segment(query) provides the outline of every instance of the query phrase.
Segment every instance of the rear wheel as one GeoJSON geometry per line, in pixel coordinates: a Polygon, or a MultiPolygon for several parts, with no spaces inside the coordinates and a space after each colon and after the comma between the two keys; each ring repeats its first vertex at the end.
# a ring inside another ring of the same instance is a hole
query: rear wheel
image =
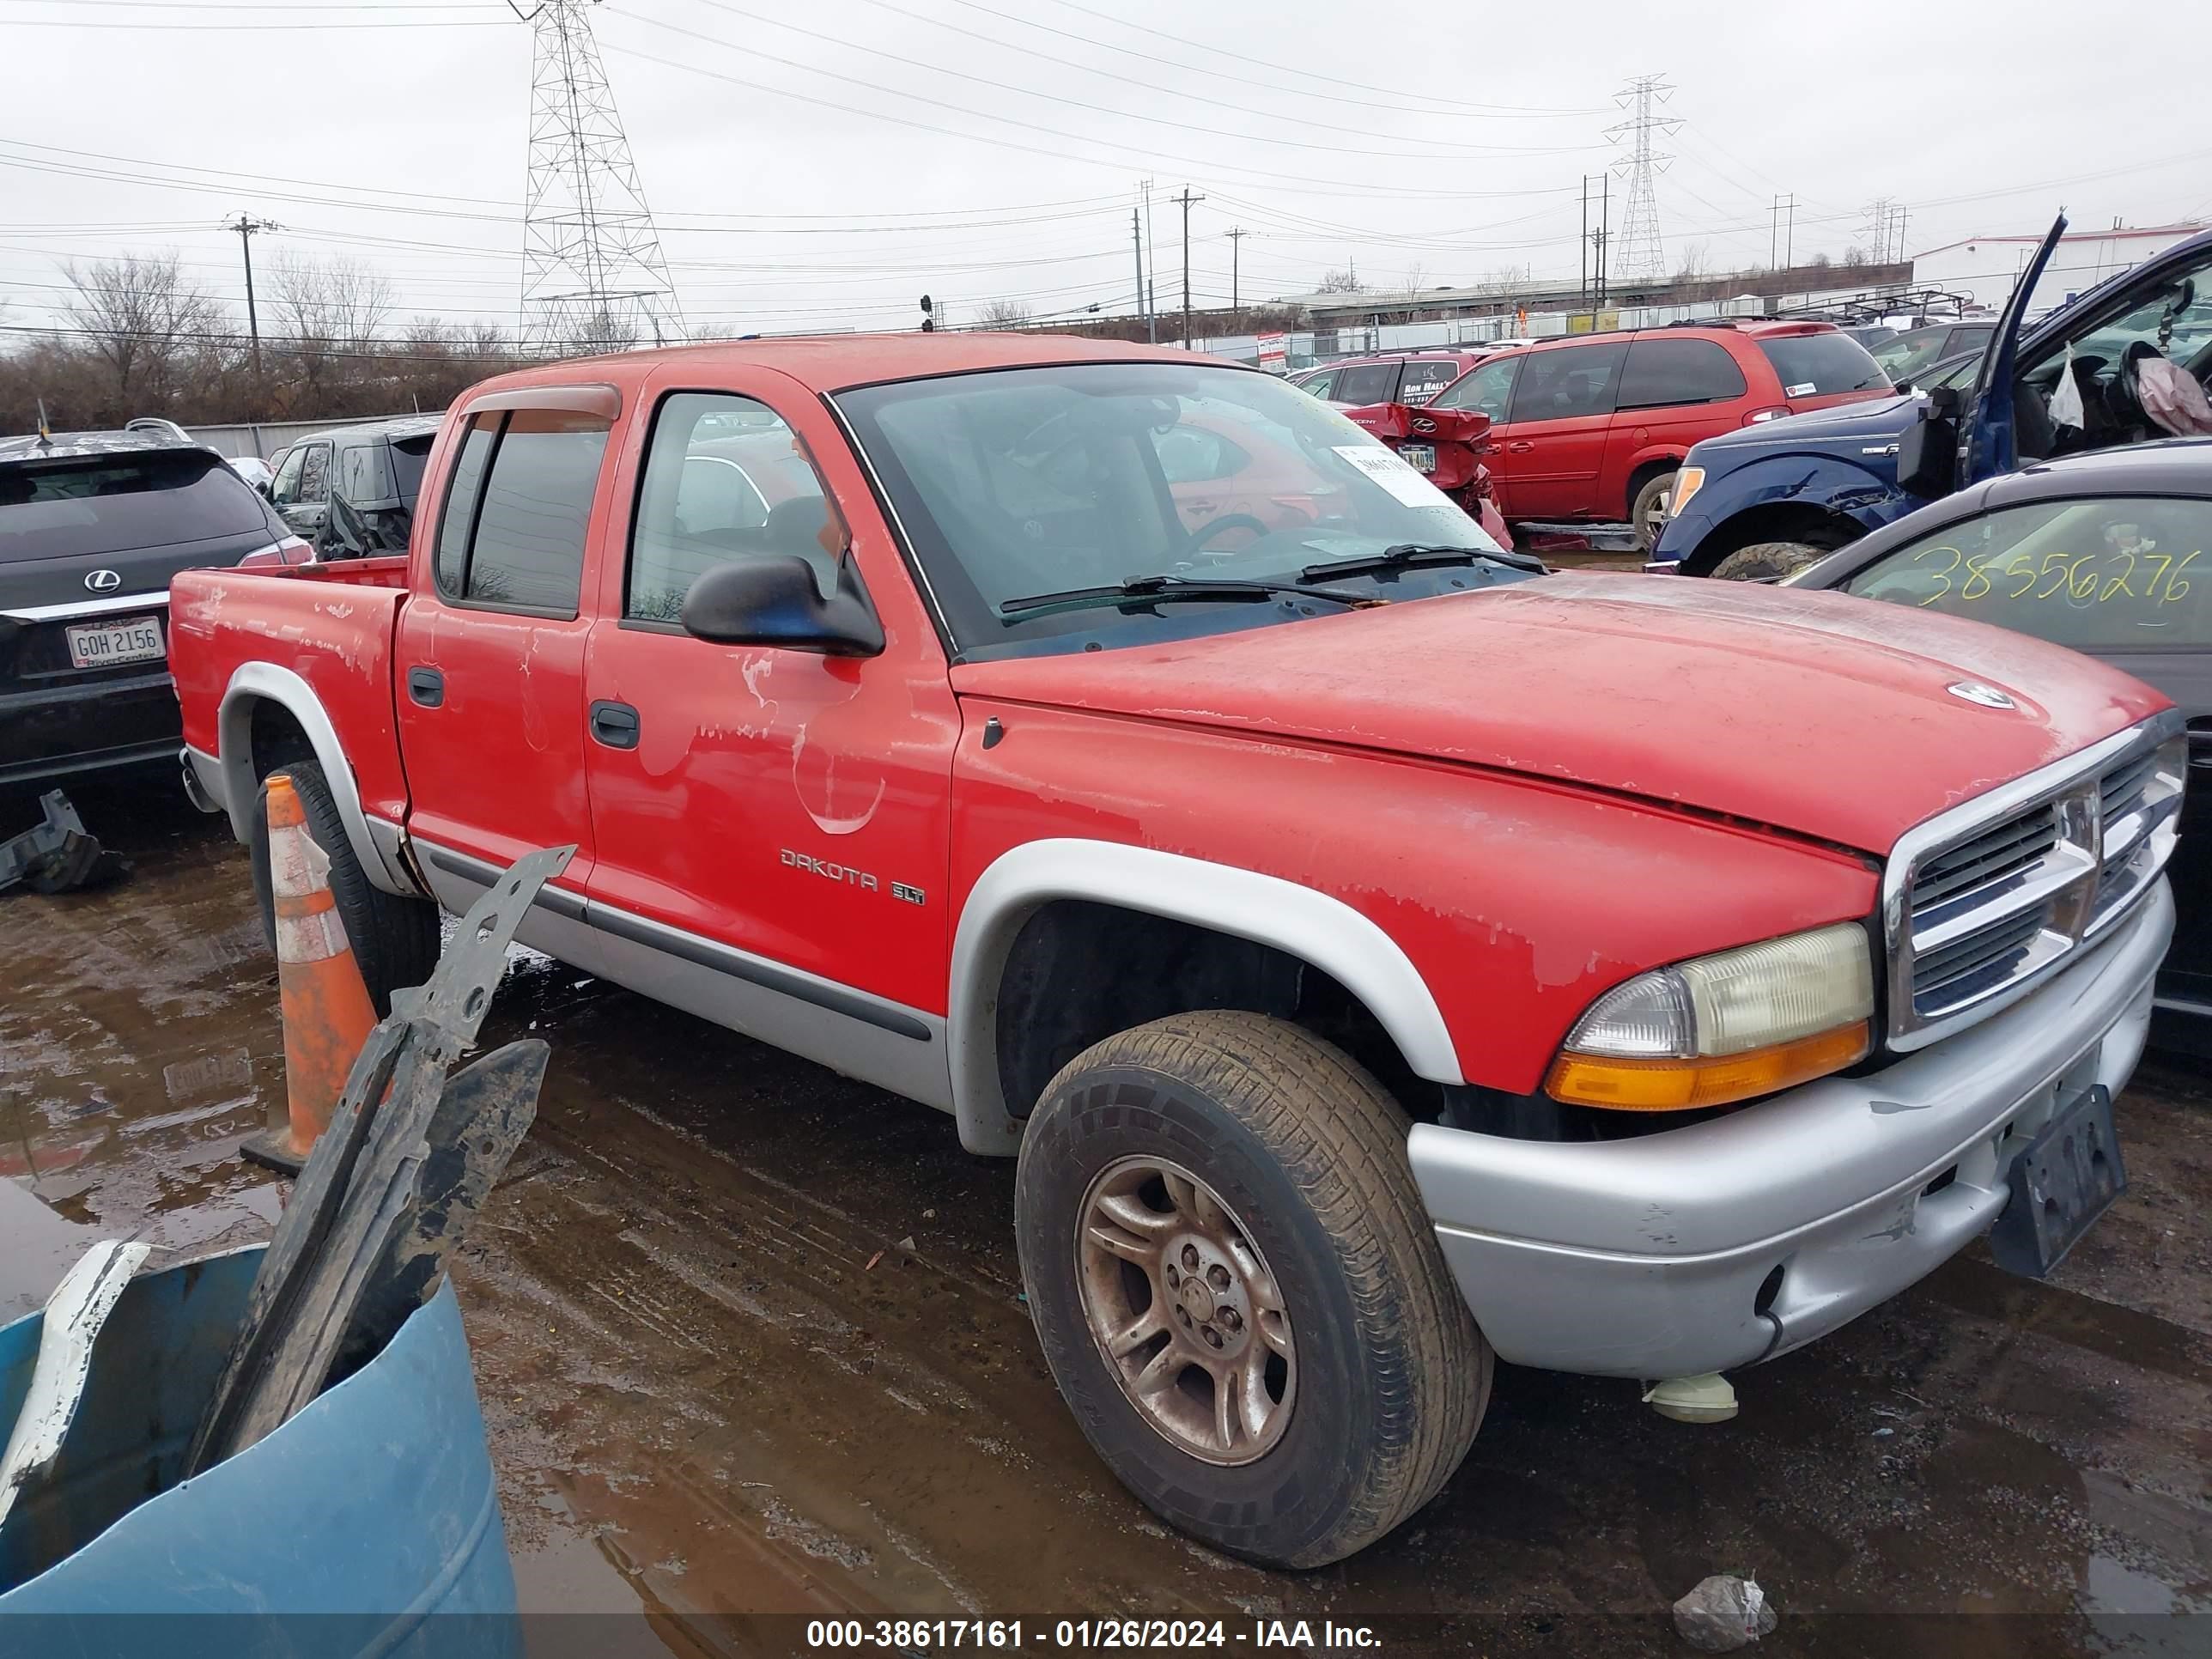
{"type": "Polygon", "coordinates": [[[1638,489],[1631,505],[1630,518],[1635,530],[1639,550],[1648,554],[1656,547],[1664,526],[1676,473],[1671,470],[1650,477],[1638,489]]]}
{"type": "MultiPolygon", "coordinates": [[[[271,764],[268,775],[289,774],[304,809],[310,836],[330,859],[330,886],[352,951],[379,1016],[388,1014],[392,990],[422,984],[435,969],[441,951],[439,911],[434,902],[388,894],[370,884],[352,847],[319,762],[307,757],[271,764]]],[[[275,930],[267,823],[268,775],[264,775],[257,801],[250,845],[253,880],[266,936],[274,950],[275,930]]]]}
{"type": "Polygon", "coordinates": [[[1443,1263],[1405,1158],[1406,1117],[1375,1080],[1336,1048],[1285,1022],[1243,1012],[1208,1012],[1171,1017],[1114,1036],[1076,1057],[1048,1087],[1024,1135],[1016,1184],[1017,1221],[1024,1285],[1048,1363],[1087,1438],[1118,1477],[1166,1521],[1214,1546],[1270,1565],[1310,1568],[1344,1558],[1387,1533],[1432,1498],[1467,1452],[1486,1403],[1492,1359],[1443,1263]]]}
{"type": "Polygon", "coordinates": [[[1753,544],[1740,549],[1723,558],[1710,573],[1714,579],[1737,580],[1773,580],[1793,574],[1825,557],[1831,549],[1802,542],[1776,541],[1753,544]]]}

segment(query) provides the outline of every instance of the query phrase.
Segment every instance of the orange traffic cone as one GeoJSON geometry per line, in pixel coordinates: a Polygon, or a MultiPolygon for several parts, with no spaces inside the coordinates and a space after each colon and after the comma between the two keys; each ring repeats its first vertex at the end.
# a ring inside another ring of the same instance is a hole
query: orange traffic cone
{"type": "Polygon", "coordinates": [[[272,1110],[268,1130],[243,1143],[245,1156],[280,1170],[297,1173],[334,1113],[352,1066],[377,1018],[338,915],[328,878],[330,858],[309,835],[302,805],[288,774],[270,777],[267,800],[270,860],[281,1003],[285,1035],[287,1109],[282,1119],[272,1110]]]}

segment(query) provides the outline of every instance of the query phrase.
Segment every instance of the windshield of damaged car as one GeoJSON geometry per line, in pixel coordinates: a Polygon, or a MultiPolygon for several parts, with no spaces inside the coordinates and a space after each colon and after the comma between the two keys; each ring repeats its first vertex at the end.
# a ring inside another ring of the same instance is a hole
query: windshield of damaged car
{"type": "Polygon", "coordinates": [[[1526,577],[1485,562],[1372,570],[1336,580],[1316,572],[1317,565],[1371,560],[1400,544],[1498,550],[1479,524],[1391,450],[1324,404],[1274,378],[1229,368],[1128,362],[1036,367],[889,384],[839,394],[836,400],[880,479],[946,624],[964,655],[1120,645],[1334,613],[1328,600],[1282,595],[1265,604],[1192,595],[1000,614],[1008,601],[1166,574],[1190,580],[1311,582],[1362,600],[1413,599],[1526,577]]]}

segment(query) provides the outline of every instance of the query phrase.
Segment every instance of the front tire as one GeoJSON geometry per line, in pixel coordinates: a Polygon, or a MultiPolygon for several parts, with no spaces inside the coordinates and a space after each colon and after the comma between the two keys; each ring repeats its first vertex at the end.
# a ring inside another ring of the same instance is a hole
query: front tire
{"type": "Polygon", "coordinates": [[[1750,544],[1729,554],[1717,563],[1710,574],[1715,580],[1753,580],[1778,579],[1801,570],[1826,556],[1830,549],[1803,542],[1774,541],[1750,544]]]}
{"type": "Polygon", "coordinates": [[[379,1017],[389,1014],[392,990],[424,983],[436,967],[441,949],[438,908],[433,902],[387,894],[370,884],[354,850],[319,762],[304,757],[272,765],[263,780],[257,800],[250,846],[253,881],[266,938],[274,950],[275,929],[267,822],[268,777],[281,772],[289,775],[306,815],[309,835],[330,860],[329,881],[347,939],[379,1017]]]}
{"type": "Polygon", "coordinates": [[[1651,477],[1639,488],[1631,505],[1630,519],[1635,531],[1638,547],[1647,556],[1656,547],[1664,526],[1668,505],[1676,474],[1671,470],[1651,477]]]}
{"type": "Polygon", "coordinates": [[[1206,1012],[1170,1017],[1108,1038],[1076,1057],[1048,1085],[1024,1137],[1015,1189],[1018,1236],[1026,1292],[1049,1368],[1092,1447],[1138,1498],[1174,1526],[1231,1553],[1275,1567],[1315,1567],[1342,1559],[1382,1536],[1431,1499],[1465,1455],[1486,1406],[1493,1360],[1443,1262],[1406,1159],[1406,1116],[1374,1079],[1339,1050],[1291,1024],[1245,1012],[1206,1012]]]}

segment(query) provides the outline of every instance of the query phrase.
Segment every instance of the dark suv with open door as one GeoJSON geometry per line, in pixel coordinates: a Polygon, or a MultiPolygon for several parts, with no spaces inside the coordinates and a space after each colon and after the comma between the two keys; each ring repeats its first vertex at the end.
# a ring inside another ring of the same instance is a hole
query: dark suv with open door
{"type": "Polygon", "coordinates": [[[173,431],[141,428],[125,431],[0,439],[0,787],[150,763],[174,763],[181,724],[166,656],[169,577],[184,568],[305,560],[307,551],[262,497],[215,452],[173,431]]]}

